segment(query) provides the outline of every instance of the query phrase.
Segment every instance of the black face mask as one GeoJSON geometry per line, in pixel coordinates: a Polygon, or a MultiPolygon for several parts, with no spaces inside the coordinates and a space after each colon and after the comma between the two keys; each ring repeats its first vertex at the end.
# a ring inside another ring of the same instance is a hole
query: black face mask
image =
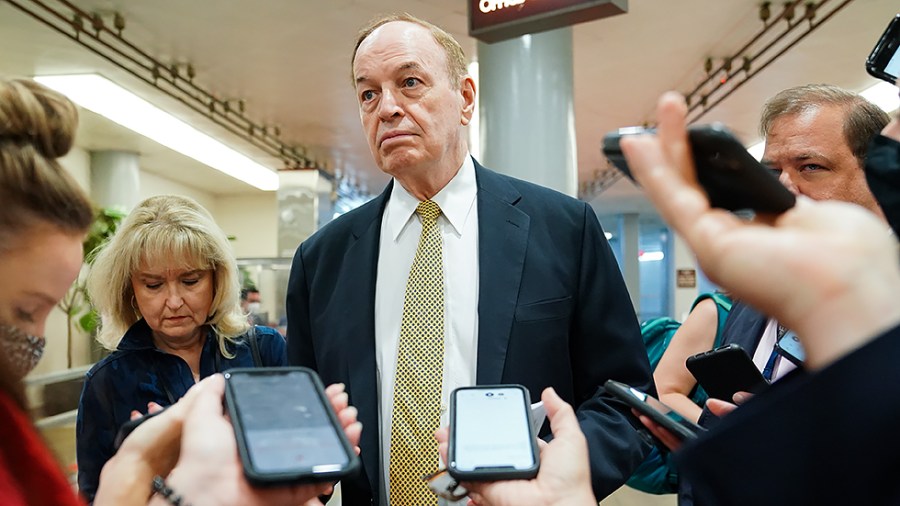
{"type": "Polygon", "coordinates": [[[46,342],[44,337],[30,335],[15,326],[0,324],[0,351],[6,358],[7,365],[11,368],[11,372],[19,379],[24,378],[37,364],[42,356],[46,342]]]}

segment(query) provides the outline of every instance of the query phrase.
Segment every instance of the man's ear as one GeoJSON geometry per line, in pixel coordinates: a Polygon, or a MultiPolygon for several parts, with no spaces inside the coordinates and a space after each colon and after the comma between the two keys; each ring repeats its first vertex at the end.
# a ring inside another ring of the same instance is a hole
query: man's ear
{"type": "Polygon", "coordinates": [[[469,124],[474,113],[476,92],[474,79],[470,76],[466,75],[462,80],[460,92],[462,97],[461,124],[465,126],[469,124]]]}

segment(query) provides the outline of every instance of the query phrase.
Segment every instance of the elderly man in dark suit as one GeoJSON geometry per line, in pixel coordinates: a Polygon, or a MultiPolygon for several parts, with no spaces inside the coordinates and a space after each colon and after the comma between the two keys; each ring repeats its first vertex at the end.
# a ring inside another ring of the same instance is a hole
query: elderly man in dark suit
{"type": "Polygon", "coordinates": [[[377,20],[361,31],[351,64],[362,124],[377,166],[394,179],[379,197],[335,220],[302,244],[294,257],[287,297],[289,361],[316,369],[326,383],[343,382],[365,428],[360,446],[364,472],[341,483],[345,504],[433,504],[437,502],[420,477],[440,466],[434,430],[447,423],[447,399],[454,388],[476,384],[519,383],[528,388],[534,400],[550,385],[575,407],[589,444],[594,491],[602,498],[619,487],[642,460],[647,447],[634,429],[627,407],[613,400],[599,388],[610,377],[643,389],[652,389],[652,381],[636,318],[614,257],[591,206],[562,194],[487,170],[469,156],[464,133],[475,104],[475,87],[459,44],[441,29],[405,14],[377,20]]]}

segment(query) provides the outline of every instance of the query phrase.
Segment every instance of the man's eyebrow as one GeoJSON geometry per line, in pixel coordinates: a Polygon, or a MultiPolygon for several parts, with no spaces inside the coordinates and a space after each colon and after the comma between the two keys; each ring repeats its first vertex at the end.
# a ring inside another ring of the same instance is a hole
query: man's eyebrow
{"type": "Polygon", "coordinates": [[[812,159],[819,159],[827,161],[830,161],[830,158],[824,154],[816,151],[806,151],[790,158],[794,161],[806,161],[812,159]]]}
{"type": "Polygon", "coordinates": [[[401,64],[398,68],[398,70],[421,70],[422,66],[417,62],[406,62],[408,63],[401,64]]]}
{"type": "MultiPolygon", "coordinates": [[[[418,70],[422,70],[424,68],[420,63],[413,61],[403,63],[396,67],[396,71],[418,70]]],[[[363,74],[356,77],[354,82],[357,84],[369,80],[368,76],[363,74]]]]}

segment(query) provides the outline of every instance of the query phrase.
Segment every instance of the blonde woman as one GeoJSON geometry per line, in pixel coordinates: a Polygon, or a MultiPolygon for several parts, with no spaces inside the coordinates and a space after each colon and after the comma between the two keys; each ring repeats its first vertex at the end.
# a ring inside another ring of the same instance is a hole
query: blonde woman
{"type": "Polygon", "coordinates": [[[102,467],[114,453],[113,441],[118,429],[135,411],[144,413],[152,403],[167,406],[173,404],[201,379],[233,367],[286,365],[285,340],[277,331],[266,327],[251,327],[240,307],[240,290],[238,270],[226,236],[203,207],[187,197],[168,195],[148,198],[139,204],[124,221],[117,233],[96,257],[88,282],[91,297],[102,318],[98,340],[113,353],[94,366],[87,374],[77,421],[78,482],[81,492],[91,501],[96,492],[102,467]]]}

